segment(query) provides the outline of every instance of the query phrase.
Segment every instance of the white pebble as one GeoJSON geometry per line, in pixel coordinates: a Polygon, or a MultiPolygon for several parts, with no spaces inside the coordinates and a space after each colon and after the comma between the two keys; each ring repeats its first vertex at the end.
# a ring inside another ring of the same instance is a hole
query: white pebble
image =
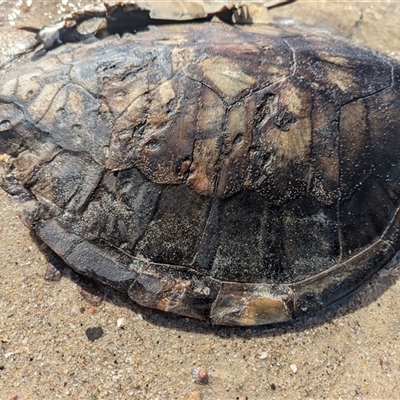
{"type": "Polygon", "coordinates": [[[263,353],[262,351],[259,357],[259,359],[266,359],[268,356],[268,354],[265,350],[263,353]]]}
{"type": "Polygon", "coordinates": [[[290,367],[293,373],[297,373],[297,366],[295,364],[291,364],[290,367]]]}
{"type": "Polygon", "coordinates": [[[123,318],[119,318],[117,321],[117,327],[120,328],[124,327],[126,324],[126,319],[122,317],[123,318]]]}

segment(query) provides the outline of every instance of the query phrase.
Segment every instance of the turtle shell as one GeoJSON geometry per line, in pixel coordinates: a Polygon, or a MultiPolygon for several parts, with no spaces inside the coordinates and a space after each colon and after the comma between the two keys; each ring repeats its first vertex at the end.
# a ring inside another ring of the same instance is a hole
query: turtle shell
{"type": "Polygon", "coordinates": [[[115,35],[90,43],[65,44],[37,58],[24,57],[0,78],[0,151],[11,155],[3,188],[23,201],[26,218],[33,231],[75,270],[122,291],[141,305],[226,325],[253,325],[284,321],[317,310],[350,293],[393,257],[399,248],[400,200],[400,65],[385,56],[327,35],[264,26],[238,27],[213,22],[154,26],[135,34],[115,35]]]}

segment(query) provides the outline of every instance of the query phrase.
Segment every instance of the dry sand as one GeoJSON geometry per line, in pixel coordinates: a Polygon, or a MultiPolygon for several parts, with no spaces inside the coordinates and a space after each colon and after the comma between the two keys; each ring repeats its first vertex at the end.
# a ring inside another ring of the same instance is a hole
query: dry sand
{"type": "MultiPolygon", "coordinates": [[[[94,306],[82,297],[76,287],[77,277],[67,269],[59,282],[50,282],[43,279],[47,264],[45,256],[20,221],[14,208],[5,194],[0,191],[0,400],[65,399],[218,399],[400,399],[400,347],[399,266],[383,270],[353,295],[317,316],[287,325],[246,329],[218,327],[141,308],[124,300],[113,291],[103,290],[104,298],[100,305],[94,306]],[[204,385],[194,382],[191,370],[202,365],[208,369],[209,383],[204,385]],[[101,326],[104,335],[92,342],[87,339],[86,329],[101,326]]],[[[354,41],[368,45],[400,60],[400,2],[331,2],[333,1],[299,1],[271,11],[272,16],[336,30],[354,41]]],[[[19,24],[41,26],[56,17],[64,2],[34,2],[30,8],[21,2],[12,3],[0,1],[0,28],[3,40],[0,46],[2,54],[17,34],[10,29],[9,19],[19,24]]],[[[29,37],[27,33],[17,32],[20,39],[29,37]]],[[[99,298],[86,295],[93,302],[99,298]]]]}

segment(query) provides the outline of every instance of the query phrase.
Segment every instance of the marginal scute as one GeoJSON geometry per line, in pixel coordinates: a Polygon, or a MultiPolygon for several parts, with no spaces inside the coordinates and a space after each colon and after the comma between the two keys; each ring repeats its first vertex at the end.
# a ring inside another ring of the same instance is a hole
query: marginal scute
{"type": "Polygon", "coordinates": [[[293,302],[292,295],[286,287],[272,287],[268,285],[257,284],[251,285],[242,284],[224,283],[213,306],[211,313],[211,319],[213,323],[227,325],[239,325],[248,326],[282,322],[289,321],[292,317],[292,312],[293,302]]]}
{"type": "MultiPolygon", "coordinates": [[[[324,307],[327,303],[331,303],[352,292],[358,281],[368,279],[372,275],[377,265],[383,265],[389,261],[396,252],[391,243],[385,240],[380,240],[367,247],[362,251],[342,263],[339,263],[313,277],[291,285],[292,290],[295,294],[294,298],[295,300],[294,316],[319,310],[324,307]]],[[[388,227],[391,235],[398,236],[398,232],[393,232],[394,224],[388,227]]],[[[400,221],[399,212],[396,212],[396,224],[400,221]]]]}
{"type": "Polygon", "coordinates": [[[195,318],[204,319],[209,317],[210,308],[220,288],[220,283],[209,278],[194,273],[190,270],[186,271],[181,268],[176,268],[169,266],[136,261],[137,268],[140,270],[139,276],[134,281],[129,289],[128,294],[133,300],[141,305],[195,318]]]}

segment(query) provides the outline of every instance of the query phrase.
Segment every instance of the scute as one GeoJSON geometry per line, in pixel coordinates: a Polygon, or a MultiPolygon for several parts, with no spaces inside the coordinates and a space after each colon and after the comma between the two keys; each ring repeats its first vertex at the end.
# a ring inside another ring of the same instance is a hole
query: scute
{"type": "Polygon", "coordinates": [[[39,57],[22,59],[0,79],[0,151],[12,156],[4,186],[13,181],[13,194],[24,193],[28,221],[37,235],[75,270],[116,288],[145,306],[228,325],[253,325],[287,321],[299,315],[317,310],[350,293],[393,257],[400,246],[400,184],[400,65],[387,57],[333,37],[268,26],[255,29],[208,23],[156,25],[133,35],[113,36],[92,43],[67,43],[39,57]],[[22,190],[14,190],[16,181],[22,190]]]}

